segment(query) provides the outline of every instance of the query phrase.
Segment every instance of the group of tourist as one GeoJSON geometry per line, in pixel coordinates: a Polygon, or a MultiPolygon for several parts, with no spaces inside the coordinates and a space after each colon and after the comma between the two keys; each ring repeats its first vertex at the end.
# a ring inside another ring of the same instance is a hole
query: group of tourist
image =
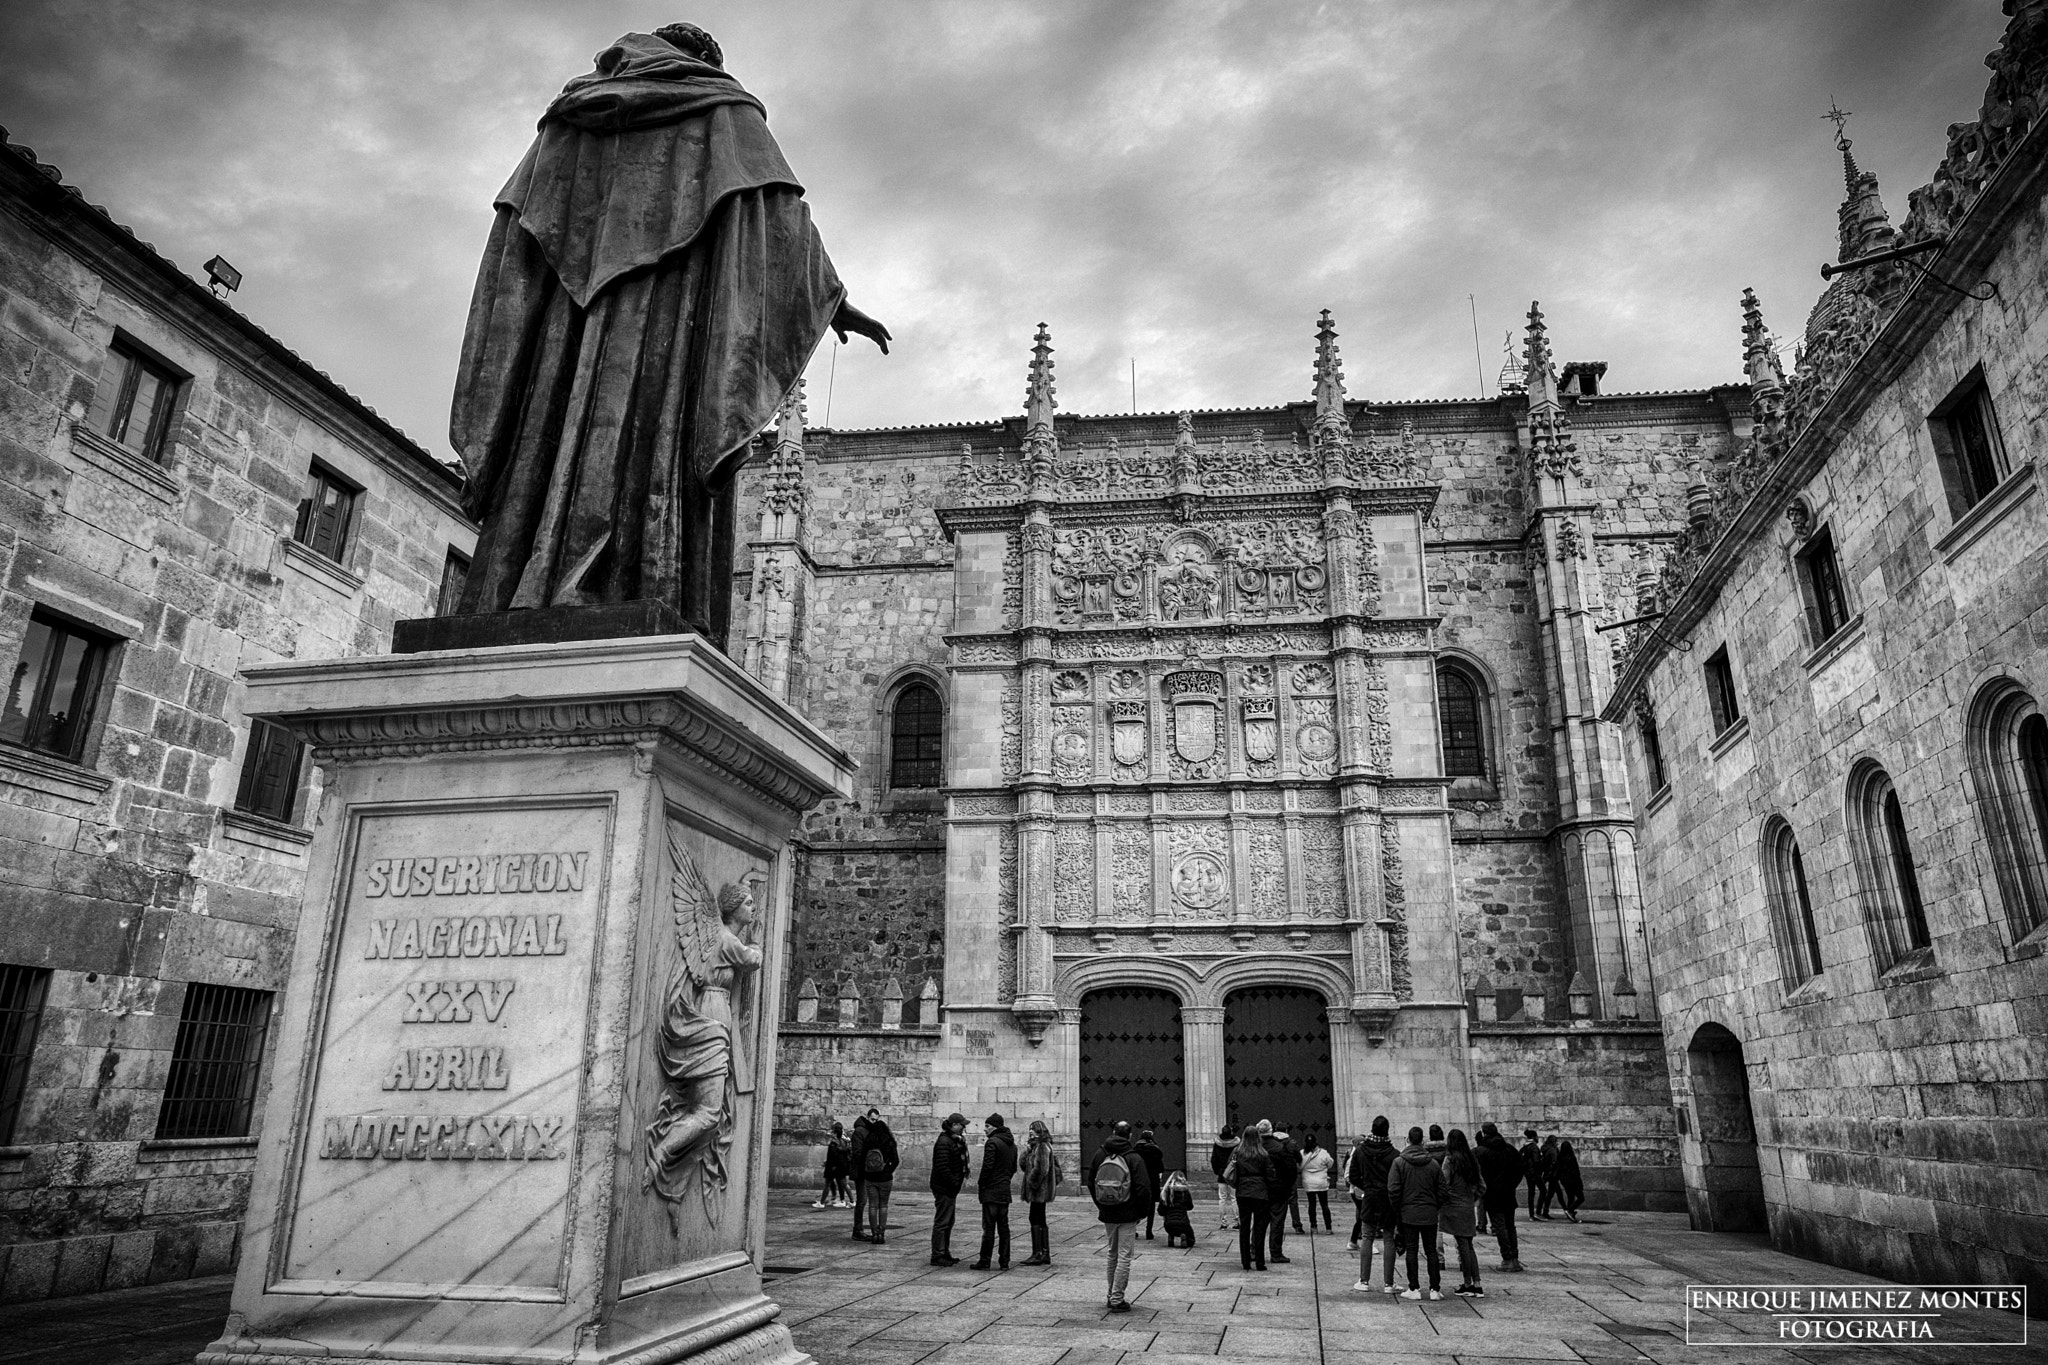
{"type": "MultiPolygon", "coordinates": [[[[1404,1149],[1393,1146],[1387,1117],[1378,1115],[1342,1165],[1354,1211],[1349,1248],[1361,1256],[1355,1291],[1397,1293],[1409,1300],[1442,1300],[1442,1235],[1454,1241],[1461,1279],[1453,1295],[1485,1297],[1474,1239],[1492,1231],[1506,1272],[1522,1271],[1515,1221],[1524,1184],[1531,1218],[1548,1219],[1554,1203],[1574,1222],[1584,1194],[1577,1159],[1570,1141],[1526,1130],[1519,1150],[1490,1122],[1481,1124],[1476,1145],[1459,1129],[1410,1127],[1404,1149]],[[1405,1261],[1406,1289],[1396,1285],[1396,1259],[1405,1261]]],[[[1000,1112],[985,1119],[980,1172],[972,1171],[964,1114],[949,1114],[933,1147],[930,1182],[934,1205],[930,1261],[939,1268],[959,1264],[951,1249],[959,1196],[972,1175],[981,1212],[981,1243],[972,1270],[1009,1270],[1011,1262],[1010,1210],[1017,1176],[1029,1211],[1031,1253],[1022,1266],[1052,1264],[1047,1210],[1065,1176],[1046,1123],[1033,1120],[1022,1151],[1000,1112]]],[[[1298,1142],[1268,1120],[1220,1130],[1211,1152],[1223,1227],[1237,1229],[1241,1265],[1249,1272],[1292,1260],[1283,1251],[1286,1228],[1313,1233],[1334,1231],[1329,1201],[1339,1162],[1311,1133],[1298,1142]]],[[[1163,1218],[1170,1243],[1194,1244],[1189,1216],[1193,1201],[1184,1176],[1169,1172],[1153,1133],[1120,1121],[1088,1161],[1083,1180],[1105,1229],[1109,1311],[1129,1312],[1126,1290],[1139,1236],[1153,1240],[1155,1218],[1163,1218]]],[[[895,1136],[876,1108],[855,1119],[850,1135],[834,1121],[817,1209],[853,1207],[854,1239],[885,1245],[889,1199],[900,1157],[895,1136]]]]}

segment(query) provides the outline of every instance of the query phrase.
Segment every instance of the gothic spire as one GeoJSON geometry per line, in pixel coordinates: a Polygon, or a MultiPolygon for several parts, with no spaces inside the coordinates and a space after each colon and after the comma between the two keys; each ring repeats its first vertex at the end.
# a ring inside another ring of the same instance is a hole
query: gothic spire
{"type": "Polygon", "coordinates": [[[1052,354],[1049,331],[1042,321],[1035,336],[1031,362],[1027,374],[1024,452],[1027,475],[1034,487],[1050,485],[1058,448],[1052,415],[1056,406],[1052,354]]]}
{"type": "Polygon", "coordinates": [[[1533,469],[1559,477],[1580,467],[1569,419],[1564,416],[1540,303],[1533,301],[1529,311],[1524,373],[1529,405],[1530,451],[1533,469]]]}
{"type": "Polygon", "coordinates": [[[1896,235],[1880,197],[1877,175],[1858,167],[1851,150],[1853,143],[1846,136],[1843,126],[1849,114],[1832,108],[1828,117],[1837,122],[1836,145],[1844,161],[1845,199],[1839,211],[1839,263],[1887,249],[1894,244],[1896,235]]]}
{"type": "Polygon", "coordinates": [[[1785,381],[1780,361],[1762,317],[1759,301],[1753,289],[1745,288],[1742,294],[1744,351],[1744,363],[1753,398],[1767,392],[1773,395],[1782,393],[1785,381]]]}
{"type": "Polygon", "coordinates": [[[1317,329],[1317,347],[1313,373],[1315,413],[1312,429],[1312,442],[1318,446],[1330,441],[1342,444],[1349,440],[1350,431],[1341,361],[1331,310],[1323,309],[1320,314],[1317,329]]]}
{"type": "MultiPolygon", "coordinates": [[[[764,512],[771,518],[794,512],[801,519],[806,500],[804,483],[806,415],[804,398],[805,382],[800,375],[778,409],[774,449],[769,461],[764,491],[764,512]]],[[[764,526],[764,535],[772,534],[764,526]]]]}
{"type": "Polygon", "coordinates": [[[1528,322],[1524,352],[1523,383],[1532,405],[1546,403],[1554,407],[1558,405],[1557,379],[1547,338],[1547,327],[1538,302],[1533,300],[1527,315],[1528,322]]]}

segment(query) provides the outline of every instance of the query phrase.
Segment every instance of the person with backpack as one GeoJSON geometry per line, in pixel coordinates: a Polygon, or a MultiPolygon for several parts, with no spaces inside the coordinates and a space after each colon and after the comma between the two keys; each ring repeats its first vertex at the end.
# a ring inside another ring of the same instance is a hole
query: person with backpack
{"type": "Polygon", "coordinates": [[[863,1152],[861,1176],[870,1224],[870,1241],[878,1246],[886,1243],[887,1214],[893,1183],[893,1175],[900,1162],[897,1143],[892,1131],[883,1119],[878,1116],[871,1119],[863,1152]]]}
{"type": "Polygon", "coordinates": [[[1423,1129],[1416,1125],[1408,1131],[1408,1146],[1391,1165],[1387,1188],[1389,1200],[1399,1220],[1400,1249],[1406,1260],[1408,1289],[1401,1294],[1403,1299],[1438,1301],[1444,1297],[1440,1289],[1442,1262],[1436,1224],[1446,1196],[1441,1168],[1424,1147],[1423,1129]],[[1429,1288],[1425,1293],[1418,1284],[1417,1243],[1427,1256],[1429,1288]]]}
{"type": "MultiPolygon", "coordinates": [[[[1134,1150],[1145,1165],[1150,1179],[1150,1186],[1155,1192],[1155,1200],[1163,1182],[1165,1166],[1163,1150],[1157,1146],[1152,1130],[1143,1130],[1138,1135],[1134,1150]]],[[[1146,1240],[1153,1240],[1156,1204],[1146,1210],[1144,1234],[1146,1240]]]]}
{"type": "Polygon", "coordinates": [[[1391,1169],[1398,1154],[1388,1138],[1389,1121],[1383,1114],[1373,1119],[1370,1133],[1355,1149],[1346,1176],[1359,1207],[1360,1227],[1358,1246],[1360,1253],[1359,1278],[1353,1287],[1356,1292],[1395,1292],[1394,1271],[1399,1218],[1388,1193],[1391,1169]],[[1375,1239],[1381,1246],[1382,1276],[1376,1285],[1372,1273],[1375,1239]]]}
{"type": "Polygon", "coordinates": [[[934,1202],[934,1220],[931,1236],[931,1265],[943,1267],[953,1265],[957,1259],[950,1252],[950,1239],[955,1225],[957,1196],[969,1171],[968,1148],[963,1136],[967,1121],[962,1114],[955,1112],[944,1119],[941,1132],[934,1144],[931,1163],[930,1186],[934,1202]]]}
{"type": "Polygon", "coordinates": [[[1329,1202],[1329,1193],[1335,1160],[1331,1153],[1321,1147],[1312,1133],[1305,1138],[1301,1172],[1301,1186],[1307,1206],[1309,1234],[1313,1236],[1316,1226],[1316,1215],[1320,1208],[1324,1232],[1333,1231],[1329,1202]]]}
{"type": "Polygon", "coordinates": [[[1243,1270],[1267,1270],[1266,1250],[1275,1174],[1274,1164],[1258,1125],[1247,1124],[1221,1178],[1233,1188],[1238,1218],[1240,1257],[1243,1270]]]}
{"type": "Polygon", "coordinates": [[[1485,1184],[1485,1195],[1481,1205],[1488,1214],[1500,1253],[1502,1270],[1512,1272],[1521,1271],[1516,1225],[1517,1191],[1522,1179],[1522,1158],[1515,1148],[1501,1135],[1495,1122],[1482,1123],[1475,1152],[1485,1184]]]}
{"type": "Polygon", "coordinates": [[[1061,1165],[1053,1149],[1048,1126],[1041,1120],[1033,1120],[1029,1128],[1028,1147],[1019,1162],[1023,1177],[1023,1196],[1028,1205],[1032,1255],[1021,1263],[1028,1266],[1051,1266],[1047,1206],[1054,1198],[1063,1178],[1061,1165]]]}
{"type": "Polygon", "coordinates": [[[1475,1246],[1476,1228],[1476,1210],[1487,1189],[1481,1168],[1462,1129],[1452,1128],[1447,1135],[1446,1156],[1442,1168],[1445,1185],[1445,1199],[1438,1216],[1438,1228],[1455,1241],[1462,1282],[1452,1291],[1454,1295],[1466,1298],[1484,1298],[1475,1246]]]}
{"type": "Polygon", "coordinates": [[[1125,1295],[1136,1250],[1137,1225],[1153,1206],[1157,1193],[1146,1164],[1137,1153],[1130,1123],[1118,1121],[1089,1164],[1086,1183],[1098,1208],[1098,1218],[1104,1226],[1107,1257],[1108,1311],[1118,1313],[1131,1311],[1125,1295]]]}
{"type": "Polygon", "coordinates": [[[865,1114],[854,1118],[848,1153],[850,1177],[854,1193],[852,1239],[857,1240],[869,1240],[866,1213],[866,1186],[863,1172],[866,1142],[871,1122],[865,1114]]]}
{"type": "Polygon", "coordinates": [[[991,1113],[985,1122],[985,1138],[981,1168],[977,1189],[982,1213],[982,1236],[978,1260],[969,1268],[984,1271],[991,1269],[991,1252],[997,1255],[997,1268],[1006,1271],[1010,1265],[1009,1207],[1012,1201],[1012,1180],[1018,1168],[1018,1156],[1014,1139],[1000,1113],[991,1113]]]}
{"type": "Polygon", "coordinates": [[[1217,1196],[1221,1218],[1219,1229],[1235,1229],[1239,1226],[1240,1216],[1235,1201],[1235,1193],[1229,1181],[1223,1177],[1238,1143],[1238,1131],[1235,1125],[1226,1122],[1221,1128],[1212,1146],[1211,1160],[1212,1172],[1217,1180],[1217,1196]]]}

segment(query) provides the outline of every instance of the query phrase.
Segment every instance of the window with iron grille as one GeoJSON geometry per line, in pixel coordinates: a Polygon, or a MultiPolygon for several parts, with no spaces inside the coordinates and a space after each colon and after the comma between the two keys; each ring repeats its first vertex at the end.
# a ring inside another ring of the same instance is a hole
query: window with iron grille
{"type": "Polygon", "coordinates": [[[1439,667],[1437,674],[1444,773],[1448,777],[1486,777],[1488,772],[1480,688],[1476,681],[1462,669],[1450,666],[1439,667]]]}
{"type": "Polygon", "coordinates": [[[2009,471],[1998,422],[1981,367],[1973,370],[1931,416],[1930,431],[1947,493],[1952,516],[1959,516],[1994,490],[2009,471]]]}
{"type": "Polygon", "coordinates": [[[454,614],[459,610],[471,564],[470,558],[450,547],[444,562],[444,571],[437,597],[436,615],[445,616],[454,614]]]}
{"type": "Polygon", "coordinates": [[[1830,531],[1824,527],[1813,532],[1796,557],[1812,635],[1816,644],[1828,640],[1847,623],[1850,615],[1830,531]]]}
{"type": "Polygon", "coordinates": [[[1740,712],[1728,649],[1724,645],[1705,662],[1704,669],[1706,686],[1714,728],[1717,735],[1727,730],[1740,719],[1740,712]]]}
{"type": "Polygon", "coordinates": [[[0,740],[78,763],[83,761],[84,749],[100,699],[101,683],[114,646],[113,640],[37,610],[32,614],[0,717],[0,740]]]}
{"type": "Polygon", "coordinates": [[[941,785],[942,729],[943,713],[937,690],[925,682],[912,682],[898,693],[892,710],[890,784],[894,788],[929,788],[941,785]]]}
{"type": "Polygon", "coordinates": [[[252,721],[235,804],[237,810],[280,822],[290,822],[297,791],[304,747],[293,733],[281,726],[258,719],[252,721]]]}
{"type": "Polygon", "coordinates": [[[299,506],[293,537],[297,542],[337,563],[344,559],[359,490],[316,461],[309,470],[305,493],[299,506]]]}
{"type": "Polygon", "coordinates": [[[156,1130],[158,1139],[197,1139],[248,1136],[272,1000],[272,993],[195,982],[188,987],[156,1130]]]}
{"type": "Polygon", "coordinates": [[[87,418],[87,425],[147,460],[162,462],[180,377],[168,368],[118,340],[111,348],[87,418]]]}
{"type": "Polygon", "coordinates": [[[12,1144],[51,972],[45,969],[0,963],[0,1146],[12,1144]]]}

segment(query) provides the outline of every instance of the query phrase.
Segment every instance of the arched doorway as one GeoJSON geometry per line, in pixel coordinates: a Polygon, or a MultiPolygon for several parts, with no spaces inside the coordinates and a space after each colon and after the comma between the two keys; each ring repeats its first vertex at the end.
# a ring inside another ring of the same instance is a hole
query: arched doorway
{"type": "Polygon", "coordinates": [[[1326,1148],[1336,1141],[1330,1034],[1324,997],[1313,990],[1287,986],[1255,986],[1234,991],[1226,998],[1224,1015],[1225,1103],[1229,1120],[1237,1126],[1267,1118],[1297,1139],[1313,1133],[1326,1148]]]}
{"type": "Polygon", "coordinates": [[[1173,992],[1148,987],[1111,987],[1091,992],[1082,998],[1079,1040],[1079,1138],[1082,1161],[1086,1162],[1120,1119],[1132,1123],[1134,1130],[1151,1130],[1172,1167],[1186,1149],[1185,1072],[1180,1004],[1173,992]]]}
{"type": "Polygon", "coordinates": [[[1694,1223],[1698,1231],[1759,1232],[1768,1230],[1764,1196],[1746,1067],[1740,1042],[1727,1028],[1710,1022],[1698,1028],[1688,1047],[1688,1067],[1694,1111],[1695,1139],[1700,1155],[1701,1179],[1687,1192],[1694,1223]]]}

